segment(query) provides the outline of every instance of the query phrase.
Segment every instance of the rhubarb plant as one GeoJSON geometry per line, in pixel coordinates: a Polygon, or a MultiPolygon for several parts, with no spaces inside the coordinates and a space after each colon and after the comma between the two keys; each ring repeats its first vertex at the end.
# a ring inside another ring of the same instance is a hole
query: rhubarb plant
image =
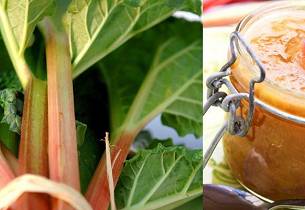
{"type": "Polygon", "coordinates": [[[23,174],[36,174],[37,183],[26,186],[23,195],[11,205],[11,209],[69,210],[83,208],[67,198],[82,197],[82,205],[94,210],[107,210],[112,200],[112,208],[128,210],[137,209],[145,210],[185,208],[202,209],[198,199],[202,193],[202,155],[200,150],[179,145],[173,145],[167,141],[146,139],[150,146],[139,149],[135,152],[131,151],[131,147],[139,134],[154,118],[160,116],[163,124],[172,128],[181,136],[191,134],[197,138],[202,137],[202,59],[201,24],[171,17],[177,11],[200,12],[200,0],[71,0],[38,0],[0,0],[0,7],[0,119],[0,172],[5,175],[0,180],[0,194],[8,192],[19,183],[30,183],[36,177],[23,174]],[[106,132],[110,133],[110,145],[105,151],[105,142],[101,141],[106,132]],[[43,186],[54,184],[56,192],[46,188],[44,195],[43,186]]]}

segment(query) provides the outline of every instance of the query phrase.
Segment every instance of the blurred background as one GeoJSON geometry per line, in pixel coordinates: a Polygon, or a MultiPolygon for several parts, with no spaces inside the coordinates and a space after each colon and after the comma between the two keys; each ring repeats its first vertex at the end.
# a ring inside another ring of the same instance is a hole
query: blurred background
{"type": "Polygon", "coordinates": [[[248,14],[252,11],[266,3],[271,2],[271,0],[267,1],[268,0],[255,0],[257,1],[249,0],[203,0],[203,23],[204,27],[226,26],[238,23],[241,18],[248,14]]]}

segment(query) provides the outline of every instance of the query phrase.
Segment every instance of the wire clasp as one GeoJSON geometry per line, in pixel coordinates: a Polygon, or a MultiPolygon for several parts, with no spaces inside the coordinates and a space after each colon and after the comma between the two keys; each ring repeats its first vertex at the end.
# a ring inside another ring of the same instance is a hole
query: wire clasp
{"type": "Polygon", "coordinates": [[[205,154],[203,159],[204,163],[203,167],[206,166],[214,150],[226,131],[228,131],[231,135],[244,136],[247,134],[250,127],[252,123],[254,112],[255,105],[254,92],[255,84],[263,82],[265,78],[265,70],[263,66],[257,58],[255,54],[246,42],[237,31],[236,31],[231,34],[230,41],[230,49],[231,57],[227,63],[221,68],[219,72],[213,74],[207,78],[206,85],[208,89],[207,94],[207,100],[203,108],[203,115],[205,115],[211,106],[216,106],[221,108],[225,112],[229,113],[229,117],[228,119],[217,133],[212,142],[210,146],[205,154]],[[242,46],[246,52],[251,58],[257,66],[259,70],[259,76],[251,79],[249,83],[249,93],[239,93],[232,84],[227,78],[231,73],[230,67],[234,64],[237,59],[238,46],[242,46]],[[248,100],[249,105],[248,112],[246,118],[240,115],[237,115],[237,110],[239,107],[242,99],[248,100]],[[225,92],[219,90],[224,86],[223,85],[227,87],[230,93],[229,95],[225,92]]]}

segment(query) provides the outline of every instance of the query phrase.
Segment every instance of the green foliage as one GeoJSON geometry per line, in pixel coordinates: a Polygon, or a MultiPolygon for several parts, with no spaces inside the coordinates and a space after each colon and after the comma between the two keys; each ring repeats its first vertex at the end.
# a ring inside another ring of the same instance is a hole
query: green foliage
{"type": "Polygon", "coordinates": [[[22,101],[18,98],[17,97],[18,92],[14,89],[5,89],[0,91],[0,116],[1,120],[0,125],[0,140],[13,154],[17,155],[18,153],[19,137],[21,125],[21,119],[20,114],[22,111],[22,101]]]}
{"type": "Polygon", "coordinates": [[[203,198],[204,197],[200,196],[199,197],[193,200],[192,200],[177,208],[174,209],[176,210],[203,210],[203,198]]]}
{"type": "Polygon", "coordinates": [[[50,14],[54,5],[52,0],[33,0],[29,1],[25,0],[2,0],[0,3],[0,28],[1,36],[5,44],[7,51],[23,88],[25,88],[30,80],[32,76],[31,71],[26,61],[25,56],[25,52],[28,46],[32,44],[34,39],[33,33],[39,21],[43,19],[46,15],[50,14]]]}
{"type": "Polygon", "coordinates": [[[11,51],[18,51],[19,54],[23,54],[23,53],[29,44],[31,39],[32,39],[32,35],[37,24],[44,16],[50,14],[54,5],[52,0],[34,0],[30,1],[24,0],[5,0],[0,2],[0,12],[3,13],[1,21],[1,29],[2,35],[7,45],[11,51]],[[9,39],[16,42],[17,43],[10,43],[9,39]],[[13,36],[13,40],[12,37],[7,36],[13,36]]]}
{"type": "Polygon", "coordinates": [[[23,90],[16,74],[14,70],[14,68],[11,62],[7,51],[3,41],[0,36],[0,81],[0,90],[7,89],[5,88],[15,89],[19,91],[23,90]]]}
{"type": "Polygon", "coordinates": [[[155,149],[149,150],[142,150],[133,158],[127,161],[121,175],[116,191],[116,201],[119,209],[129,210],[158,209],[165,209],[169,210],[181,205],[201,195],[202,193],[202,150],[190,151],[183,147],[165,147],[159,144],[155,149]]]}
{"type": "Polygon", "coordinates": [[[155,148],[159,145],[162,145],[166,147],[174,146],[173,142],[174,141],[170,138],[162,140],[158,139],[153,139],[148,146],[147,149],[151,149],[155,148]]]}
{"type": "Polygon", "coordinates": [[[185,10],[188,11],[193,12],[199,15],[201,15],[202,11],[201,12],[202,1],[200,0],[186,0],[186,1],[185,5],[186,3],[185,10]]]}
{"type": "MultiPolygon", "coordinates": [[[[17,133],[20,134],[21,122],[21,118],[18,113],[18,111],[17,96],[16,98],[17,93],[15,90],[9,89],[5,89],[1,91],[0,92],[0,105],[3,109],[3,116],[1,122],[1,123],[5,123],[9,125],[9,130],[17,133]]],[[[21,111],[20,109],[19,107],[19,111],[21,111]]]]}
{"type": "Polygon", "coordinates": [[[158,144],[162,144],[162,145],[167,147],[172,146],[174,146],[173,141],[173,140],[169,138],[167,139],[162,140],[158,139],[154,139],[151,135],[149,131],[145,130],[144,130],[140,132],[135,139],[132,148],[135,152],[136,151],[143,149],[152,149],[156,147],[157,147],[158,144]]]}
{"type": "Polygon", "coordinates": [[[89,1],[83,0],[73,0],[65,17],[66,30],[69,34],[70,43],[71,43],[70,49],[73,61],[74,77],[79,75],[89,67],[113,51],[135,35],[148,29],[172,15],[175,11],[183,9],[194,9],[198,12],[198,9],[193,2],[200,2],[200,0],[169,0],[165,1],[147,0],[93,0],[89,1]]]}
{"type": "Polygon", "coordinates": [[[15,72],[13,71],[4,71],[0,73],[0,90],[7,89],[5,88],[13,89],[18,91],[22,91],[22,88],[17,76],[15,72]]]}
{"type": "Polygon", "coordinates": [[[111,129],[114,139],[124,130],[131,131],[141,128],[158,115],[163,113],[167,116],[173,116],[173,120],[162,121],[168,125],[175,128],[179,134],[193,133],[197,136],[201,136],[202,121],[201,108],[202,94],[200,94],[202,87],[202,59],[201,54],[202,48],[201,41],[201,25],[196,23],[192,24],[179,20],[170,19],[164,23],[136,37],[101,62],[100,67],[107,85],[110,99],[111,115],[111,129]]]}

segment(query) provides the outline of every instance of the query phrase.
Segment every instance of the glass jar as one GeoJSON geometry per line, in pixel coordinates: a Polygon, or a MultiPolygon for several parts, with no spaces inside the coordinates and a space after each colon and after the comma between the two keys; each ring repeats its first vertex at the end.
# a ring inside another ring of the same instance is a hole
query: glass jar
{"type": "MultiPolygon", "coordinates": [[[[265,82],[255,85],[255,99],[265,106],[261,107],[256,105],[253,120],[246,136],[240,137],[226,133],[223,138],[225,158],[235,177],[239,180],[241,184],[254,193],[268,200],[273,200],[305,198],[305,123],[305,97],[305,0],[297,1],[282,1],[264,8],[244,18],[240,23],[237,30],[247,42],[265,68],[266,74],[265,82]],[[284,118],[275,113],[280,113],[299,120],[292,120],[288,117],[284,118]],[[270,106],[274,112],[264,109],[270,106]]],[[[231,67],[230,81],[239,92],[249,92],[249,80],[257,75],[258,69],[252,60],[242,48],[237,46],[237,59],[231,67]]],[[[247,100],[242,100],[238,113],[245,116],[248,110],[248,104],[247,100]]]]}

